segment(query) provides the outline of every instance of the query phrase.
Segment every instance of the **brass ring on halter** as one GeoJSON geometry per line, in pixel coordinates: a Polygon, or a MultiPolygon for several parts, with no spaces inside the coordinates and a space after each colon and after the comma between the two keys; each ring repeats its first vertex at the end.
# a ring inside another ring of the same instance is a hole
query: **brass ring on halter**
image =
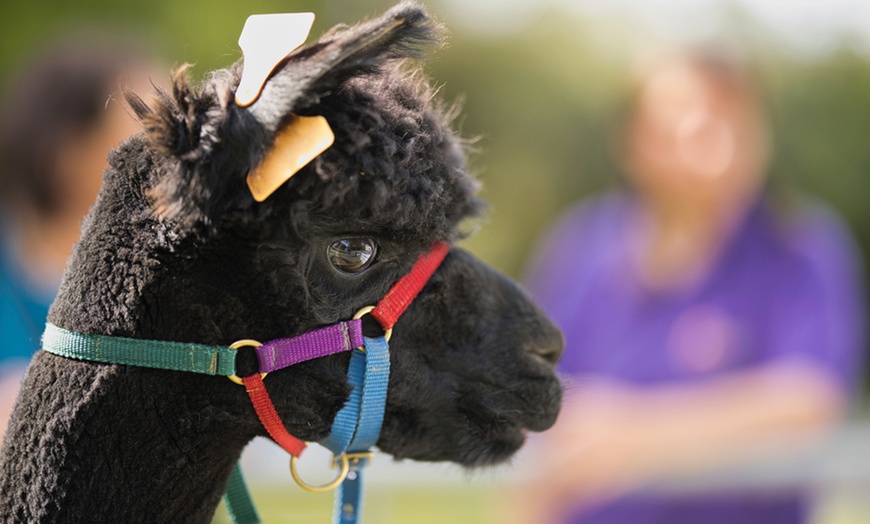
{"type": "MultiPolygon", "coordinates": [[[[370,305],[362,308],[355,313],[353,317],[354,320],[362,318],[364,315],[368,314],[376,308],[370,305]]],[[[384,338],[388,343],[390,339],[393,331],[392,327],[388,329],[384,330],[384,338]]],[[[364,347],[356,348],[364,352],[364,347]]]]}
{"type": "Polygon", "coordinates": [[[296,465],[299,457],[293,456],[290,457],[290,468],[291,476],[300,487],[307,491],[315,493],[324,493],[332,490],[339,486],[344,481],[348,475],[350,467],[350,463],[346,453],[343,453],[334,460],[340,461],[340,470],[338,476],[333,480],[326,484],[318,486],[307,484],[300,476],[297,470],[296,465]]]}
{"type": "MultiPolygon", "coordinates": [[[[263,345],[258,341],[250,339],[243,339],[235,342],[228,347],[231,349],[239,349],[243,347],[258,347],[263,345]]],[[[235,374],[232,374],[227,377],[233,382],[239,385],[244,385],[242,379],[235,374]]],[[[261,379],[265,378],[268,374],[262,371],[260,374],[261,379]]]]}

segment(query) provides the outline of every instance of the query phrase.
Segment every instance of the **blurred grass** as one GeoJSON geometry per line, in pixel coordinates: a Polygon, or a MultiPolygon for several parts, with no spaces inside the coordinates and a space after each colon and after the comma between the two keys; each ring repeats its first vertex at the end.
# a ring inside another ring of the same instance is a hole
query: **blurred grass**
{"type": "MultiPolygon", "coordinates": [[[[492,509],[498,497],[497,486],[444,485],[415,485],[411,487],[378,485],[366,488],[363,524],[487,524],[496,522],[492,509]]],[[[288,490],[276,490],[260,487],[253,490],[253,495],[258,512],[264,524],[284,523],[289,524],[327,524],[331,521],[333,494],[313,494],[302,491],[294,486],[288,490]]],[[[219,524],[230,524],[223,502],[216,512],[214,523],[219,524]]]]}
{"type": "MultiPolygon", "coordinates": [[[[425,485],[407,486],[376,485],[367,488],[362,524],[495,524],[499,522],[498,504],[503,501],[505,490],[499,484],[485,485],[443,484],[425,485]]],[[[278,490],[260,486],[253,489],[253,496],[260,516],[264,524],[328,524],[331,520],[333,494],[309,494],[295,487],[278,490]]],[[[870,504],[859,496],[829,493],[821,498],[813,524],[867,524],[870,520],[870,504]]],[[[213,523],[218,524],[231,524],[225,508],[222,503],[217,511],[213,523]]]]}

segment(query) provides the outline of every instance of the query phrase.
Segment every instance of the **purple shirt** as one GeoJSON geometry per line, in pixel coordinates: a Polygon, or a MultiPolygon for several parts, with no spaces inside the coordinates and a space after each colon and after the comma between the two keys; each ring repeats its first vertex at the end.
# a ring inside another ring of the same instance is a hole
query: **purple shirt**
{"type": "MultiPolygon", "coordinates": [[[[818,205],[806,207],[786,220],[776,217],[765,203],[755,206],[742,220],[704,277],[691,286],[672,291],[652,291],[639,281],[632,259],[630,235],[638,213],[631,197],[611,195],[582,205],[569,212],[548,234],[527,282],[531,292],[565,334],[566,348],[559,370],[568,376],[596,375],[642,385],[686,383],[780,359],[805,359],[830,372],[845,389],[854,390],[859,382],[863,336],[862,290],[853,241],[833,213],[818,205]]],[[[731,493],[667,499],[633,494],[574,518],[570,522],[629,524],[658,523],[797,523],[806,521],[807,508],[801,492],[731,493]]]]}

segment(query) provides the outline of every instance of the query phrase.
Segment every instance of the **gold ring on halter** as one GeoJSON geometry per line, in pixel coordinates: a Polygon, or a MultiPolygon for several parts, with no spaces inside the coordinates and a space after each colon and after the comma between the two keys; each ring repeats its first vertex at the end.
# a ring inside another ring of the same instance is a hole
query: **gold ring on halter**
{"type": "MultiPolygon", "coordinates": [[[[243,347],[258,347],[263,345],[258,341],[250,339],[243,339],[235,342],[228,347],[231,349],[239,349],[243,347]]],[[[244,385],[242,379],[235,374],[232,374],[227,377],[233,382],[239,385],[244,385]]],[[[262,379],[266,377],[268,373],[260,372],[260,378],[262,379]]]]}
{"type": "MultiPolygon", "coordinates": [[[[354,314],[353,318],[354,320],[362,318],[364,315],[368,314],[375,309],[375,306],[366,306],[360,309],[354,314]]],[[[384,330],[384,338],[388,343],[390,339],[393,331],[392,327],[388,329],[384,330]]],[[[358,349],[364,352],[364,347],[360,346],[358,349]]]]}
{"type": "Polygon", "coordinates": [[[298,458],[291,455],[290,460],[290,468],[291,476],[300,487],[307,491],[315,493],[324,493],[332,490],[339,486],[344,481],[348,475],[350,467],[350,462],[347,453],[343,453],[333,460],[340,462],[340,470],[338,475],[335,479],[328,483],[323,485],[317,486],[306,483],[300,476],[297,470],[296,465],[298,458]]]}

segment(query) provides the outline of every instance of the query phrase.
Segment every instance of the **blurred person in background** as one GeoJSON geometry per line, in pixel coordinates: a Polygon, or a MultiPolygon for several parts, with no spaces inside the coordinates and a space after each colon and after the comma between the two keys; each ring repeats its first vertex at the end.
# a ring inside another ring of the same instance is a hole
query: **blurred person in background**
{"type": "Polygon", "coordinates": [[[0,435],[4,430],[22,374],[33,352],[38,349],[49,306],[55,295],[67,260],[80,232],[80,222],[94,201],[100,186],[108,152],[122,140],[140,130],[131,113],[123,104],[122,87],[148,87],[144,77],[153,67],[137,47],[107,39],[68,39],[54,45],[27,60],[17,73],[7,80],[0,108],[0,339],[0,435]]]}
{"type": "Polygon", "coordinates": [[[568,378],[565,404],[555,427],[541,437],[529,459],[535,473],[510,511],[514,521],[531,523],[690,524],[804,523],[811,516],[811,494],[796,488],[660,495],[642,489],[660,480],[759,459],[812,440],[840,422],[859,386],[863,347],[863,293],[854,241],[834,213],[818,202],[806,200],[782,206],[772,198],[765,179],[769,147],[764,112],[751,79],[740,63],[711,53],[673,55],[648,72],[637,89],[619,140],[628,188],[581,204],[569,212],[550,232],[537,253],[527,283],[532,294],[562,328],[567,344],[560,371],[568,378]]]}

